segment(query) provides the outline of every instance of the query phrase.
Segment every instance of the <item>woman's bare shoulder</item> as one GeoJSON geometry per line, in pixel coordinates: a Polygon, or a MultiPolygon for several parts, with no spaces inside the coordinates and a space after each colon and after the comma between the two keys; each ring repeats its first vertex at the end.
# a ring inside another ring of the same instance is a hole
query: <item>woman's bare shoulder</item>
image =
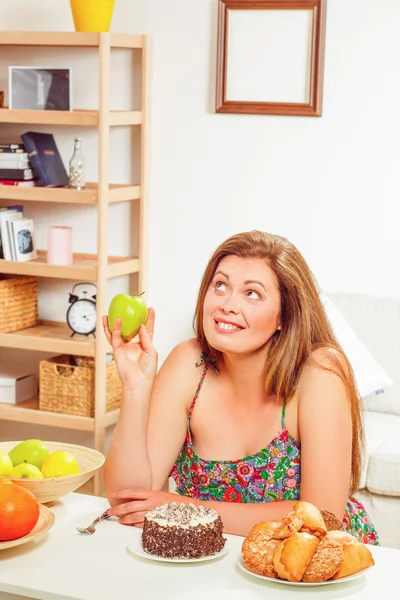
{"type": "Polygon", "coordinates": [[[201,350],[199,345],[195,338],[190,338],[192,339],[185,340],[177,344],[171,351],[164,362],[160,370],[160,373],[168,372],[169,373],[183,372],[187,375],[198,373],[198,369],[196,368],[196,364],[200,359],[201,350]]]}
{"type": "Polygon", "coordinates": [[[300,376],[298,390],[300,397],[312,390],[317,390],[320,388],[325,391],[328,385],[344,389],[344,380],[348,374],[348,363],[342,352],[338,349],[326,346],[315,349],[305,363],[300,376]]]}
{"type": "Polygon", "coordinates": [[[174,347],[168,356],[167,360],[179,361],[184,361],[186,364],[193,363],[193,367],[198,360],[199,362],[201,351],[200,346],[195,338],[190,338],[179,343],[174,347]]]}
{"type": "Polygon", "coordinates": [[[343,353],[339,350],[333,347],[328,346],[324,346],[314,350],[306,361],[302,373],[308,373],[308,374],[322,370],[328,370],[338,375],[338,370],[347,369],[348,363],[343,353]]]}
{"type": "Polygon", "coordinates": [[[201,375],[201,369],[196,367],[196,363],[200,358],[200,347],[195,339],[190,339],[179,343],[172,350],[162,365],[157,375],[153,391],[153,397],[162,397],[164,402],[169,396],[173,397],[171,401],[177,405],[185,404],[191,401],[201,375]]]}

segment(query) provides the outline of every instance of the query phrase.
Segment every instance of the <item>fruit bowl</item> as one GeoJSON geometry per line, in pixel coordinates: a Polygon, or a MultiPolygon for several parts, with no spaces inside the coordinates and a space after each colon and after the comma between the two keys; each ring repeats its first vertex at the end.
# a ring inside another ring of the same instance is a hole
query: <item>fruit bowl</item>
{"type": "MultiPolygon", "coordinates": [[[[104,455],[99,452],[88,447],[58,442],[46,442],[45,442],[50,452],[61,450],[70,452],[76,459],[80,470],[79,474],[53,478],[37,479],[22,478],[18,479],[9,478],[14,482],[18,484],[32,492],[41,504],[52,502],[76,490],[90,480],[96,472],[101,468],[104,463],[105,459],[104,455]]],[[[0,442],[0,449],[8,452],[20,442],[18,441],[12,441],[8,442],[0,442]]]]}

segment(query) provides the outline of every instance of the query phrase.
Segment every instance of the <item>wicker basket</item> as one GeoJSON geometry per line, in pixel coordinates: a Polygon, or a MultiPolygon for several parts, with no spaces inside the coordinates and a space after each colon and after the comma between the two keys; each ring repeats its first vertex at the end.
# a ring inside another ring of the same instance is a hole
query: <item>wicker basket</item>
{"type": "Polygon", "coordinates": [[[31,327],[38,323],[38,289],[36,277],[26,276],[18,276],[0,275],[0,332],[8,333],[31,327]]]}
{"type": "MultiPolygon", "coordinates": [[[[54,412],[78,416],[94,417],[95,393],[95,376],[94,359],[83,357],[74,357],[63,355],[40,361],[39,378],[39,409],[54,412]]],[[[115,361],[113,360],[106,365],[106,412],[119,408],[122,394],[121,382],[117,372],[115,361]]]]}

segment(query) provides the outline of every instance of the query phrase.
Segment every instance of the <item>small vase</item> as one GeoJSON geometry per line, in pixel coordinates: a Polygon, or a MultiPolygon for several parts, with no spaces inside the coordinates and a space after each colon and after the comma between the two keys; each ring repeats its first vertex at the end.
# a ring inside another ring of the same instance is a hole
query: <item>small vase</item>
{"type": "Polygon", "coordinates": [[[70,0],[71,9],[74,21],[75,31],[80,32],[109,32],[114,6],[114,0],[70,0]]]}

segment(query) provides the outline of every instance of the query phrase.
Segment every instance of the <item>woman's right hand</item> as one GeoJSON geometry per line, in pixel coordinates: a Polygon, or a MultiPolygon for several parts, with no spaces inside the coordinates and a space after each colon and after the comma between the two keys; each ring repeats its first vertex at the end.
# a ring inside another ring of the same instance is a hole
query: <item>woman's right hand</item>
{"type": "Polygon", "coordinates": [[[148,313],[148,318],[146,324],[141,326],[139,332],[139,342],[127,342],[122,339],[121,334],[121,319],[117,319],[112,333],[110,333],[108,325],[108,318],[105,314],[103,317],[103,325],[106,336],[113,349],[118,373],[125,388],[138,389],[152,385],[157,371],[158,354],[152,342],[154,330],[155,312],[153,308],[149,308],[148,313]]]}

